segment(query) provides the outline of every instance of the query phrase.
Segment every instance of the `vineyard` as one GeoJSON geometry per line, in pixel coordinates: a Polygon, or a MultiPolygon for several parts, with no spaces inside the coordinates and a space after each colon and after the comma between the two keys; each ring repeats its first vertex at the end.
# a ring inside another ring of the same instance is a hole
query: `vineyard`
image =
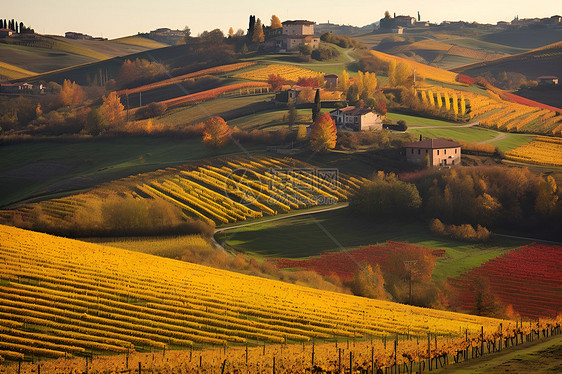
{"type": "Polygon", "coordinates": [[[510,252],[503,256],[489,261],[456,279],[449,279],[453,286],[459,291],[463,310],[473,310],[476,302],[474,294],[471,290],[478,278],[483,277],[489,282],[491,292],[499,298],[505,305],[512,305],[513,309],[521,315],[527,317],[558,316],[562,310],[562,290],[559,286],[562,282],[562,247],[550,245],[531,244],[510,252]]]}
{"type": "Polygon", "coordinates": [[[275,261],[278,268],[302,268],[314,271],[321,275],[328,276],[335,274],[343,281],[351,281],[359,269],[366,264],[372,265],[379,264],[384,271],[392,271],[394,264],[390,263],[390,259],[394,254],[401,253],[409,255],[415,252],[421,254],[421,257],[429,257],[434,258],[444,254],[444,250],[437,250],[409,244],[388,241],[385,245],[362,247],[359,249],[342,252],[327,253],[305,260],[279,259],[275,261]]]}
{"type": "Polygon", "coordinates": [[[488,332],[497,328],[498,320],[407,306],[317,290],[134,252],[56,237],[0,225],[1,280],[0,293],[0,351],[11,352],[7,357],[36,356],[61,357],[101,351],[124,352],[128,349],[163,349],[170,346],[183,347],[265,342],[272,343],[298,342],[338,337],[359,338],[368,335],[378,337],[396,334],[424,337],[428,332],[451,338],[465,332],[477,333],[483,325],[488,332]]]}
{"type": "Polygon", "coordinates": [[[543,165],[549,165],[562,166],[562,139],[542,136],[537,136],[529,143],[519,147],[505,154],[507,159],[514,161],[528,162],[543,165]]]}
{"type": "Polygon", "coordinates": [[[425,105],[441,112],[446,117],[461,120],[479,120],[479,125],[502,131],[536,133],[561,136],[562,132],[562,116],[555,111],[534,106],[530,106],[503,100],[492,92],[487,96],[471,92],[462,91],[434,86],[426,86],[417,89],[418,97],[425,105]]]}
{"type": "Polygon", "coordinates": [[[272,64],[265,67],[237,74],[234,77],[257,81],[267,82],[270,74],[279,75],[284,79],[291,82],[296,83],[299,78],[304,77],[318,77],[321,73],[291,65],[272,64]]]}
{"type": "Polygon", "coordinates": [[[287,212],[292,210],[324,205],[328,205],[347,200],[360,186],[366,180],[340,174],[334,178],[332,170],[317,170],[311,165],[291,159],[283,159],[256,155],[252,157],[231,157],[218,159],[198,165],[186,165],[176,168],[171,168],[120,180],[79,195],[45,201],[35,205],[21,207],[15,211],[3,211],[2,216],[10,222],[10,214],[22,214],[24,220],[31,220],[30,211],[37,206],[51,221],[53,225],[65,225],[73,216],[81,212],[88,213],[89,202],[102,201],[110,194],[118,190],[122,197],[127,196],[136,199],[162,199],[171,203],[181,209],[185,218],[192,217],[216,226],[287,212]]]}
{"type": "Polygon", "coordinates": [[[397,63],[404,62],[411,66],[416,72],[419,76],[423,76],[424,78],[446,83],[454,84],[458,85],[457,78],[457,74],[446,70],[430,66],[406,59],[400,57],[394,56],[377,51],[371,50],[370,52],[376,57],[386,62],[389,62],[394,59],[397,63]]]}

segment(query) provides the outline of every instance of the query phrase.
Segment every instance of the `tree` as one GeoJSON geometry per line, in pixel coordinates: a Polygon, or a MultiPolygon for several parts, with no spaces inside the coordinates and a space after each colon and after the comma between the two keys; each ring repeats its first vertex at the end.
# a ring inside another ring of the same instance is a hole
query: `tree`
{"type": "MultiPolygon", "coordinates": [[[[289,129],[292,130],[292,127],[296,124],[297,116],[297,111],[295,106],[293,102],[290,102],[288,105],[288,117],[289,129]]],[[[300,132],[300,127],[299,130],[300,132]]]]}
{"type": "Polygon", "coordinates": [[[202,31],[204,32],[200,35],[200,40],[209,44],[210,45],[219,45],[223,43],[224,36],[223,32],[219,29],[214,29],[210,32],[206,31],[202,31]]]}
{"type": "Polygon", "coordinates": [[[124,107],[121,103],[120,99],[115,92],[111,92],[108,96],[103,96],[103,102],[99,109],[99,113],[103,120],[103,124],[112,125],[118,125],[124,122],[124,107]]]}
{"type": "Polygon", "coordinates": [[[344,94],[347,94],[348,88],[349,90],[350,84],[349,73],[345,70],[343,70],[342,74],[339,80],[338,87],[344,94]]]}
{"type": "Polygon", "coordinates": [[[325,113],[317,119],[311,127],[310,136],[310,144],[312,149],[317,152],[325,152],[331,149],[335,148],[337,140],[337,129],[334,121],[329,113],[325,113]]]}
{"type": "Polygon", "coordinates": [[[234,36],[234,31],[232,27],[230,27],[228,31],[228,37],[231,38],[234,36]]]}
{"type": "Polygon", "coordinates": [[[410,87],[413,85],[413,81],[409,78],[412,76],[412,69],[410,65],[403,61],[397,65],[395,73],[395,86],[401,86],[410,87]]]}
{"type": "Polygon", "coordinates": [[[397,123],[397,129],[400,131],[406,131],[408,127],[407,126],[406,122],[403,120],[399,120],[397,123]]]}
{"type": "Polygon", "coordinates": [[[254,26],[254,27],[252,35],[252,41],[256,43],[263,43],[265,39],[265,36],[263,31],[263,27],[260,19],[258,18],[254,26]]]}
{"type": "Polygon", "coordinates": [[[231,138],[232,131],[225,121],[220,117],[216,116],[204,122],[205,126],[203,132],[203,137],[202,141],[204,145],[213,148],[219,148],[223,147],[228,144],[231,138]]]}
{"type": "Polygon", "coordinates": [[[308,136],[308,133],[306,129],[306,125],[299,125],[299,127],[297,131],[297,141],[301,141],[305,140],[308,136]]]}
{"type": "Polygon", "coordinates": [[[249,21],[248,34],[247,32],[248,37],[252,38],[254,32],[256,20],[255,15],[250,15],[249,17],[249,21]]]}
{"type": "Polygon", "coordinates": [[[274,91],[279,91],[286,82],[286,81],[281,75],[277,74],[270,74],[267,81],[271,86],[274,91]]]}
{"type": "Polygon", "coordinates": [[[66,79],[65,79],[59,95],[62,105],[74,107],[81,104],[85,97],[84,91],[82,89],[79,85],[66,79]]]}
{"type": "Polygon", "coordinates": [[[191,31],[189,27],[187,26],[185,26],[183,30],[184,35],[184,39],[186,43],[190,41],[191,39],[191,31]]]}
{"type": "Polygon", "coordinates": [[[246,55],[249,51],[247,46],[246,43],[244,43],[240,50],[240,52],[242,55],[246,55]]]}
{"type": "Polygon", "coordinates": [[[384,287],[385,283],[379,263],[372,266],[369,264],[360,267],[359,271],[355,274],[352,286],[352,291],[354,295],[383,300],[387,300],[387,295],[384,287]]]}
{"type": "Polygon", "coordinates": [[[356,105],[359,101],[359,91],[356,84],[354,83],[355,84],[351,85],[347,91],[346,100],[352,105],[356,105]]]}
{"type": "Polygon", "coordinates": [[[320,91],[321,90],[317,89],[315,95],[313,108],[312,106],[312,121],[315,122],[319,118],[321,111],[321,106],[320,91]]]}
{"type": "Polygon", "coordinates": [[[271,20],[271,25],[270,23],[271,29],[277,29],[282,28],[282,24],[280,20],[276,15],[272,15],[271,20]]]}
{"type": "Polygon", "coordinates": [[[389,64],[388,68],[388,72],[387,77],[388,75],[388,83],[390,87],[394,87],[397,85],[396,78],[396,68],[397,68],[395,59],[392,59],[389,64]]]}

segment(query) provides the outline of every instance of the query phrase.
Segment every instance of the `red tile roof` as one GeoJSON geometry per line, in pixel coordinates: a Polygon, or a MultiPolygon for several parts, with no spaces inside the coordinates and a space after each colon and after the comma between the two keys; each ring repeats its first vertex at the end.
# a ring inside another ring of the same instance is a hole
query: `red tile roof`
{"type": "Polygon", "coordinates": [[[410,144],[405,146],[407,148],[419,148],[426,149],[449,148],[454,148],[461,147],[461,144],[442,138],[438,138],[434,139],[426,139],[422,141],[416,142],[410,144]]]}
{"type": "Polygon", "coordinates": [[[281,23],[284,24],[297,24],[312,25],[316,23],[311,21],[305,20],[288,20],[281,23]]]}

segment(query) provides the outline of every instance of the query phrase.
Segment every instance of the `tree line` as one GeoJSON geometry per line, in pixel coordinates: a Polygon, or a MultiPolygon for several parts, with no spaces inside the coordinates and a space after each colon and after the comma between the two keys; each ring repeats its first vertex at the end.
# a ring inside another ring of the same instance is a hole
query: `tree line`
{"type": "Polygon", "coordinates": [[[11,30],[16,33],[26,34],[27,33],[34,33],[33,29],[29,27],[26,27],[23,22],[19,22],[19,23],[15,20],[13,19],[9,20],[5,19],[0,19],[0,28],[8,29],[11,30]]]}

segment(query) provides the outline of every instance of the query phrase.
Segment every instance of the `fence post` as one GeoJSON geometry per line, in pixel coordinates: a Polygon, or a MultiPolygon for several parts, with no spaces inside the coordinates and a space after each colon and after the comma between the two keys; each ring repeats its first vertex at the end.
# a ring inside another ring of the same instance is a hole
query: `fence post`
{"type": "MultiPolygon", "coordinates": [[[[374,348],[371,343],[371,374],[374,374],[374,348]]],[[[372,337],[371,335],[371,339],[372,341],[372,337]]]]}
{"type": "Polygon", "coordinates": [[[350,373],[354,372],[352,370],[352,362],[353,354],[351,350],[350,352],[350,373]]]}
{"type": "Polygon", "coordinates": [[[141,374],[141,363],[139,360],[138,365],[138,374],[141,374]]]}
{"type": "Polygon", "coordinates": [[[433,370],[432,369],[431,354],[431,345],[430,338],[430,334],[428,331],[428,363],[429,371],[433,370]]]}
{"type": "Polygon", "coordinates": [[[277,373],[276,372],[275,361],[275,356],[273,356],[273,374],[277,373]]]}
{"type": "Polygon", "coordinates": [[[484,329],[482,325],[481,327],[481,351],[480,353],[482,357],[484,354],[484,329]]]}
{"type": "Polygon", "coordinates": [[[314,337],[312,340],[312,363],[311,367],[314,367],[314,337]]]}
{"type": "Polygon", "coordinates": [[[338,371],[341,372],[341,362],[342,350],[343,349],[339,348],[339,352],[338,367],[338,371]]]}
{"type": "Polygon", "coordinates": [[[224,374],[226,363],[226,359],[225,359],[222,364],[221,373],[222,374],[224,374]]]}

